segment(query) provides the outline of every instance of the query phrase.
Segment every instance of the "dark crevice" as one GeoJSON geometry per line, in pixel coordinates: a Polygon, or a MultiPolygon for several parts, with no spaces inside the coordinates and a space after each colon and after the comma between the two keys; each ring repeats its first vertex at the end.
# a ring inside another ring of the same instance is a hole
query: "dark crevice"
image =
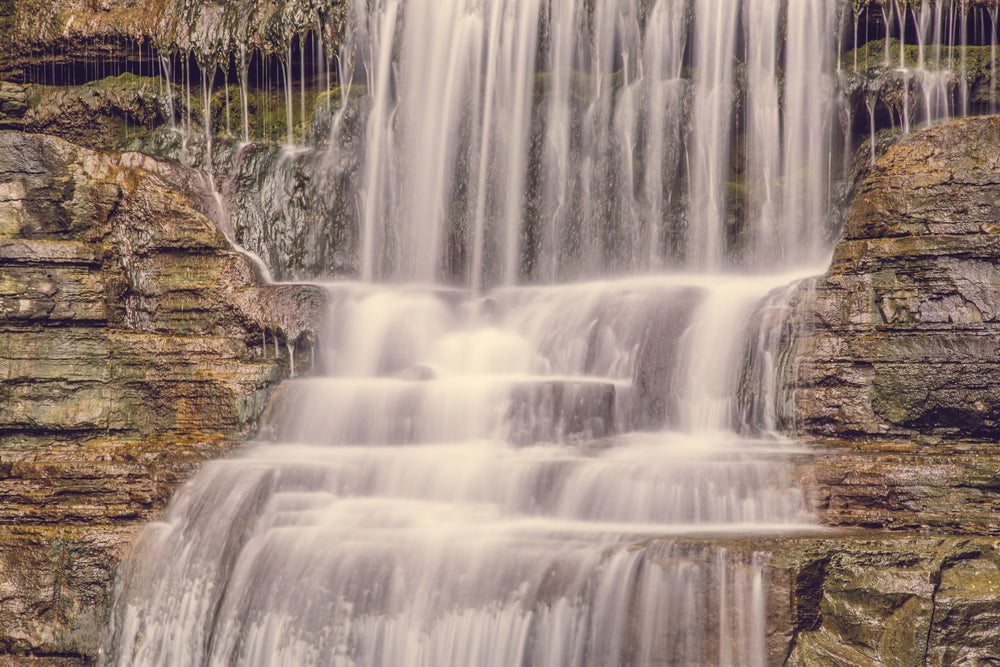
{"type": "Polygon", "coordinates": [[[946,566],[944,559],[938,569],[934,574],[933,587],[930,597],[931,608],[926,639],[923,653],[924,657],[923,664],[927,667],[929,664],[929,653],[931,645],[931,638],[933,634],[935,619],[937,601],[936,599],[941,583],[943,571],[946,566]]]}

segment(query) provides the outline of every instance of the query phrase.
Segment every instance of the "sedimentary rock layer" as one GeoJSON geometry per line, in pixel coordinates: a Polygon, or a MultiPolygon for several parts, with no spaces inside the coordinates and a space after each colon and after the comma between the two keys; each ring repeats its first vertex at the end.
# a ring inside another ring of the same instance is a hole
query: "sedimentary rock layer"
{"type": "Polygon", "coordinates": [[[180,52],[193,56],[201,67],[217,64],[218,60],[238,53],[241,44],[249,51],[269,54],[284,53],[294,36],[317,30],[329,48],[336,48],[341,38],[348,3],[342,0],[318,3],[307,0],[224,2],[188,2],[184,0],[116,1],[64,0],[11,0],[0,4],[0,74],[6,79],[24,79],[31,68],[83,67],[85,62],[130,63],[138,68],[158,55],[180,52]]]}
{"type": "Polygon", "coordinates": [[[95,153],[50,137],[0,132],[0,654],[94,658],[111,585],[111,569],[139,523],[151,520],[200,461],[216,457],[253,432],[271,386],[289,371],[286,345],[307,345],[324,303],[323,293],[312,287],[263,285],[251,260],[232,248],[208,214],[212,199],[196,172],[135,154],[95,153]]]}
{"type": "Polygon", "coordinates": [[[926,130],[901,142],[876,164],[867,180],[860,188],[849,213],[842,243],[837,246],[831,267],[807,295],[806,332],[799,344],[796,360],[796,423],[801,432],[820,436],[886,440],[918,437],[923,442],[939,442],[944,438],[994,438],[1000,430],[1000,300],[996,288],[1000,278],[996,261],[1000,253],[1000,117],[986,117],[954,122],[926,130]]]}

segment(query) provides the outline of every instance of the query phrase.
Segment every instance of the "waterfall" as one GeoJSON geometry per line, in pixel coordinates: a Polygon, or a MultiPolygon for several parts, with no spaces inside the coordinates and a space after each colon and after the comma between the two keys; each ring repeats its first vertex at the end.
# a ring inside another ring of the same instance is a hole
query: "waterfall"
{"type": "Polygon", "coordinates": [[[827,233],[816,221],[826,217],[830,167],[817,157],[831,153],[835,13],[829,3],[767,1],[661,0],[645,12],[641,2],[596,2],[593,9],[572,0],[440,3],[409,1],[401,21],[399,2],[358,2],[351,6],[357,28],[347,38],[344,61],[351,61],[373,95],[363,187],[361,272],[365,279],[443,281],[472,287],[571,279],[665,268],[717,270],[778,258],[790,265],[817,264],[827,233]],[[752,128],[745,165],[733,150],[737,107],[750,108],[752,128]],[[779,60],[777,29],[783,14],[791,22],[784,61],[779,60]],[[737,58],[747,62],[747,90],[737,96],[734,88],[737,58]],[[785,71],[786,111],[783,125],[778,112],[778,71],[785,71]],[[744,195],[757,215],[741,215],[744,195]],[[744,40],[750,44],[750,54],[737,53],[744,40]]]}
{"type": "Polygon", "coordinates": [[[727,193],[727,173],[730,161],[731,128],[735,30],[739,6],[737,2],[696,2],[694,65],[700,75],[696,81],[693,105],[690,161],[692,166],[689,176],[689,204],[690,248],[687,252],[689,262],[708,269],[719,268],[724,251],[727,193]]]}
{"type": "MultiPolygon", "coordinates": [[[[795,332],[788,319],[800,281],[823,269],[834,149],[840,131],[833,119],[836,14],[825,0],[594,0],[352,0],[340,62],[344,92],[363,86],[365,101],[356,208],[360,281],[328,282],[329,310],[318,373],[287,380],[274,391],[258,437],[234,457],[209,464],[180,490],[163,521],[149,527],[122,568],[102,664],[537,666],[541,665],[767,664],[767,554],[735,552],[692,537],[801,530],[812,522],[786,457],[796,445],[778,430],[788,412],[784,359],[795,332]]],[[[271,168],[294,171],[307,158],[286,148],[271,168]]],[[[292,57],[283,86],[291,116],[292,57]]],[[[314,159],[319,170],[339,160],[314,159]]]]}
{"type": "Polygon", "coordinates": [[[783,141],[784,191],[782,230],[783,242],[778,245],[787,253],[805,253],[805,257],[815,257],[822,243],[822,225],[816,222],[824,220],[829,208],[829,163],[822,163],[830,154],[833,119],[830,111],[833,106],[832,58],[835,10],[832,2],[790,2],[788,6],[785,69],[785,120],[783,141]]]}

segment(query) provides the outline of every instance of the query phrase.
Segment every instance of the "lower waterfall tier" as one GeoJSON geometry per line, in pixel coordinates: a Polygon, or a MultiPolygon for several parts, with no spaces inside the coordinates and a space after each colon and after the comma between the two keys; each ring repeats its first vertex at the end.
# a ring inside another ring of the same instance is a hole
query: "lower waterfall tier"
{"type": "Polygon", "coordinates": [[[675,548],[663,535],[728,531],[770,532],[811,529],[797,490],[789,486],[785,452],[757,453],[752,443],[732,442],[713,448],[709,440],[646,434],[598,449],[557,446],[511,448],[500,443],[320,448],[282,444],[260,445],[238,458],[211,464],[182,490],[165,522],[149,531],[128,563],[115,615],[114,640],[107,648],[108,665],[196,664],[205,661],[237,664],[503,666],[654,664],[660,661],[765,665],[764,555],[734,555],[710,547],[691,553],[675,548]]]}
{"type": "Polygon", "coordinates": [[[711,532],[784,532],[814,528],[786,459],[796,448],[772,435],[754,442],[732,429],[763,430],[764,424],[740,424],[740,391],[759,397],[775,393],[775,372],[754,374],[750,356],[779,358],[795,337],[768,335],[759,311],[770,306],[782,312],[783,278],[662,276],[627,281],[502,290],[485,299],[435,287],[330,285],[329,329],[320,350],[327,376],[292,380],[274,393],[261,433],[274,439],[232,459],[207,465],[178,495],[164,524],[150,530],[128,563],[116,604],[113,636],[106,648],[107,664],[150,666],[199,663],[473,667],[685,663],[766,665],[763,557],[731,560],[725,549],[678,555],[663,536],[711,532]],[[666,404],[662,419],[684,431],[644,430],[641,405],[666,404]],[[658,360],[656,384],[640,382],[653,358],[658,360]]]}

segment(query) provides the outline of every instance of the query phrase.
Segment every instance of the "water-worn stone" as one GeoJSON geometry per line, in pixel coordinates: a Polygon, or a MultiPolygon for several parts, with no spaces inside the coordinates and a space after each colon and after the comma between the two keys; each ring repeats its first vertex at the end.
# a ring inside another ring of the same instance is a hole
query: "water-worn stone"
{"type": "Polygon", "coordinates": [[[996,645],[994,620],[1000,607],[996,597],[996,562],[999,544],[993,538],[911,537],[848,536],[796,545],[797,555],[777,549],[771,566],[779,568],[790,565],[794,570],[811,561],[822,562],[823,576],[817,580],[821,593],[818,624],[797,630],[785,665],[900,665],[987,664],[1000,658],[1000,646],[996,645]]]}
{"type": "Polygon", "coordinates": [[[1000,278],[995,262],[1000,255],[1000,117],[987,117],[954,122],[920,132],[897,145],[877,164],[855,198],[847,219],[844,241],[837,247],[830,270],[813,285],[805,316],[807,333],[799,341],[796,362],[796,423],[801,432],[825,436],[894,439],[916,436],[978,438],[1000,435],[1000,297],[995,288],[1000,278]]]}
{"type": "Polygon", "coordinates": [[[98,153],[49,137],[0,131],[0,664],[84,664],[95,658],[110,594],[113,567],[140,522],[148,521],[165,506],[173,490],[205,460],[218,456],[254,431],[271,387],[289,372],[287,346],[312,339],[326,295],[314,286],[263,285],[258,267],[245,255],[233,249],[213,219],[215,200],[201,175],[177,165],[134,154],[98,153]],[[264,330],[272,342],[271,353],[264,355],[264,330]]]}

